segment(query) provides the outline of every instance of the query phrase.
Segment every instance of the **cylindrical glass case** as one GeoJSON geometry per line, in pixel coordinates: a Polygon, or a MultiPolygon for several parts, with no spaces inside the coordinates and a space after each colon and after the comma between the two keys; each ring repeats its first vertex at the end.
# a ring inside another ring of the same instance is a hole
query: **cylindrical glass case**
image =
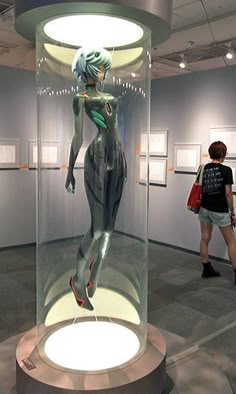
{"type": "MultiPolygon", "coordinates": [[[[131,44],[105,48],[111,59],[110,69],[98,68],[106,76],[100,80],[86,77],[87,82],[72,72],[72,65],[79,47],[49,38],[45,32],[46,21],[38,25],[36,35],[37,68],[38,130],[37,144],[31,143],[29,154],[37,170],[37,316],[38,350],[43,359],[59,368],[88,373],[95,373],[128,365],[142,355],[145,349],[147,332],[147,274],[148,162],[148,152],[150,81],[150,30],[144,26],[139,25],[143,32],[141,38],[131,44]],[[75,186],[67,181],[72,161],[75,186]],[[76,150],[78,129],[80,137],[78,157],[72,157],[76,150]]],[[[98,59],[102,50],[98,45],[90,46],[83,45],[83,56],[92,50],[98,59]]],[[[106,64],[101,62],[95,66],[106,64]]]]}

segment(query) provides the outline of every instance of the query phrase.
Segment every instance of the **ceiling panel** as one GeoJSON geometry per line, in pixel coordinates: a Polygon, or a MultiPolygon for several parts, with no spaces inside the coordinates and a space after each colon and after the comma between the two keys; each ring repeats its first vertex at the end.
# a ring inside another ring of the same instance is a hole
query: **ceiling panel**
{"type": "Polygon", "coordinates": [[[217,58],[204,60],[200,62],[196,62],[188,64],[187,67],[188,70],[193,72],[194,71],[202,71],[217,68],[225,67],[226,65],[223,58],[221,57],[219,58],[217,58]]]}
{"type": "Polygon", "coordinates": [[[236,15],[223,19],[217,20],[218,21],[211,22],[211,27],[216,41],[224,41],[229,39],[236,38],[236,15]]]}
{"type": "Polygon", "coordinates": [[[175,9],[180,8],[187,5],[199,2],[201,0],[173,0],[173,10],[177,10],[175,9]]]}
{"type": "Polygon", "coordinates": [[[187,26],[193,25],[206,20],[206,16],[203,8],[201,3],[198,1],[193,3],[192,3],[182,7],[178,9],[173,10],[173,12],[172,29],[183,28],[187,26]],[[175,18],[178,17],[177,19],[175,18]]]}
{"type": "Polygon", "coordinates": [[[212,38],[209,27],[208,25],[200,25],[202,26],[195,27],[187,30],[181,31],[175,33],[165,42],[157,47],[157,53],[161,56],[168,54],[172,52],[178,52],[183,51],[192,46],[189,41],[195,43],[192,45],[205,45],[212,42],[212,38]]]}
{"type": "Polygon", "coordinates": [[[204,3],[209,19],[225,15],[231,13],[236,13],[236,0],[204,0],[204,3]]]}

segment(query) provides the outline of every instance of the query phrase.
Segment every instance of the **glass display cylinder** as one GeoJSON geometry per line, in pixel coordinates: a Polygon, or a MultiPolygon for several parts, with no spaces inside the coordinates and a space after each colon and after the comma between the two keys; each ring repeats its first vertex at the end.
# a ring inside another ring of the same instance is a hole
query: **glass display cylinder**
{"type": "MultiPolygon", "coordinates": [[[[37,168],[37,334],[38,349],[41,357],[49,363],[59,368],[88,373],[94,373],[125,366],[139,358],[145,350],[147,333],[147,293],[148,203],[148,148],[150,97],[150,30],[142,25],[138,25],[144,33],[133,43],[104,47],[111,58],[111,66],[108,71],[100,67],[106,79],[85,82],[72,73],[72,65],[79,46],[50,38],[45,32],[46,20],[38,25],[36,34],[38,123],[38,141],[30,147],[32,162],[37,168]],[[73,137],[78,127],[83,137],[74,165],[75,189],[67,183],[73,137]]],[[[101,46],[83,45],[84,53],[94,50],[95,58],[100,56],[101,46]]]]}

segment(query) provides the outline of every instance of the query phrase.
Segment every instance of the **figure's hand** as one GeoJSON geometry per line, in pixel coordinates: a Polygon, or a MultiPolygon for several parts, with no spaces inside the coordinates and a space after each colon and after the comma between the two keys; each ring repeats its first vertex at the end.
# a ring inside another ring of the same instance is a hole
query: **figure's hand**
{"type": "Polygon", "coordinates": [[[75,189],[75,179],[73,173],[68,171],[67,177],[65,185],[66,190],[70,193],[73,193],[74,195],[75,189]]]}

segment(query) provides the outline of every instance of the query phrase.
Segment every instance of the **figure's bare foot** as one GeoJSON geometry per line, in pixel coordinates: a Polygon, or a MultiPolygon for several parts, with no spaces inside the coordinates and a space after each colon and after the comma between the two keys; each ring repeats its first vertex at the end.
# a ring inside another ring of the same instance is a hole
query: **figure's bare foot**
{"type": "Polygon", "coordinates": [[[69,283],[72,290],[77,303],[79,307],[92,311],[94,309],[87,296],[86,290],[84,286],[84,285],[78,284],[74,282],[74,278],[72,276],[69,283]]]}

